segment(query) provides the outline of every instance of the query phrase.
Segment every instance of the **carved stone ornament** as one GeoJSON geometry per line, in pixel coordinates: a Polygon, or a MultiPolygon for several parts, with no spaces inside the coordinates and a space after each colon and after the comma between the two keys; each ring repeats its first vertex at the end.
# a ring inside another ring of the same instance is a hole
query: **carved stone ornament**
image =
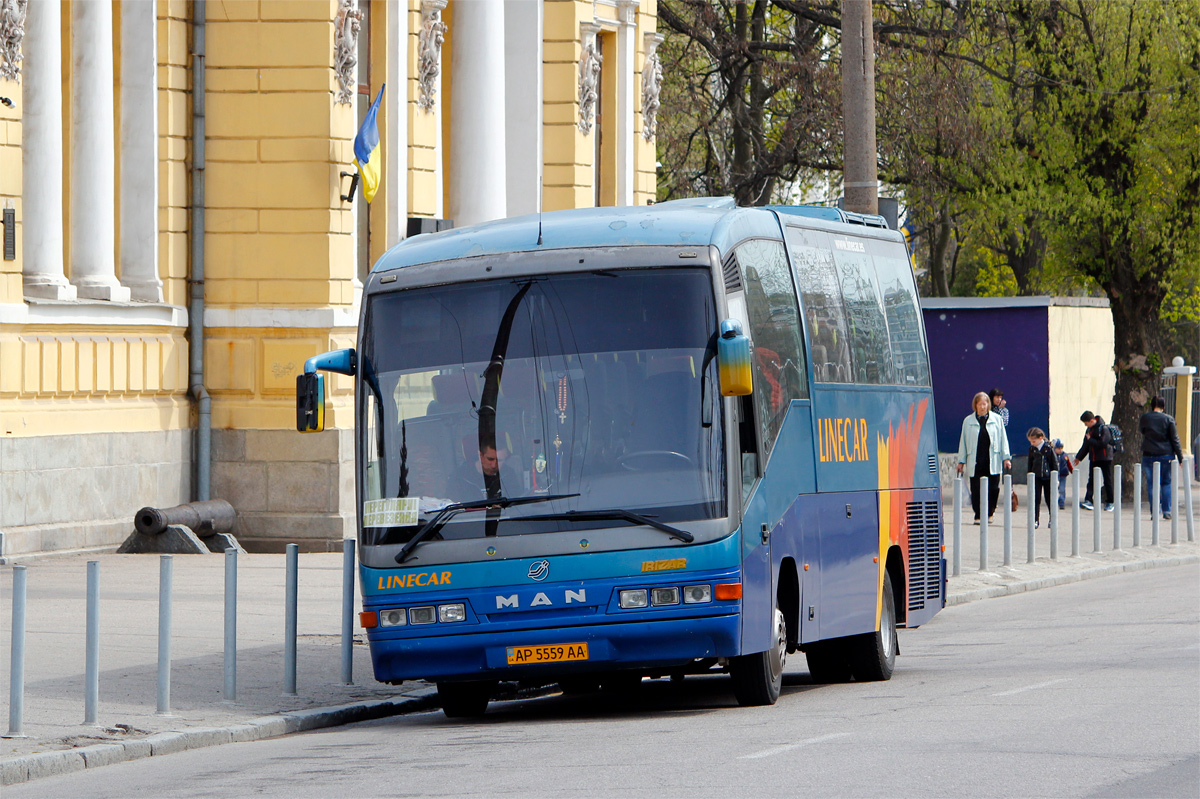
{"type": "Polygon", "coordinates": [[[660,105],[660,96],[663,73],[662,65],[657,53],[658,46],[663,40],[662,34],[647,34],[645,38],[645,49],[646,55],[642,76],[642,107],[643,125],[642,134],[645,141],[650,141],[656,134],[657,115],[660,105]]]}
{"type": "Polygon", "coordinates": [[[19,64],[22,59],[21,45],[24,34],[24,25],[26,16],[27,0],[0,0],[0,78],[19,82],[20,68],[19,64]]]}
{"type": "Polygon", "coordinates": [[[357,64],[357,42],[363,13],[357,9],[356,0],[340,0],[335,26],[334,55],[334,68],[340,88],[336,97],[336,103],[350,104],[357,91],[357,83],[355,75],[355,68],[357,64]]]}
{"type": "Polygon", "coordinates": [[[596,40],[597,29],[586,25],[582,29],[582,50],[579,65],[579,116],[578,128],[585,136],[592,131],[599,94],[599,88],[602,59],[596,40]]]}
{"type": "Polygon", "coordinates": [[[446,7],[446,0],[426,0],[422,4],[422,24],[418,44],[418,106],[427,112],[432,112],[435,102],[440,65],[441,52],[447,27],[441,18],[442,9],[446,7]]]}

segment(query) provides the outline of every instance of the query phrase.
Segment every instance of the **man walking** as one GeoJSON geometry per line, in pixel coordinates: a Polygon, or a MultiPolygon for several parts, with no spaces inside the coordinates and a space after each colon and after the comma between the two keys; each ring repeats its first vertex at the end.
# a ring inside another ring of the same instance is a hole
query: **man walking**
{"type": "Polygon", "coordinates": [[[1170,519],[1172,508],[1171,500],[1172,496],[1170,463],[1173,458],[1182,463],[1183,456],[1175,421],[1171,416],[1165,413],[1165,399],[1157,395],[1152,402],[1151,410],[1141,416],[1139,426],[1142,437],[1142,465],[1147,501],[1153,502],[1152,487],[1153,463],[1160,463],[1161,511],[1164,519],[1170,519]]]}
{"type": "MultiPolygon", "coordinates": [[[[1084,500],[1080,503],[1080,507],[1087,510],[1093,510],[1093,489],[1094,467],[1100,467],[1103,482],[1102,493],[1104,511],[1112,511],[1112,478],[1113,452],[1111,436],[1102,418],[1089,411],[1084,411],[1080,418],[1087,428],[1082,447],[1072,461],[1076,467],[1085,456],[1090,458],[1090,467],[1088,471],[1088,480],[1084,500]]],[[[1099,501],[1101,497],[1097,495],[1095,500],[1099,501]]]]}

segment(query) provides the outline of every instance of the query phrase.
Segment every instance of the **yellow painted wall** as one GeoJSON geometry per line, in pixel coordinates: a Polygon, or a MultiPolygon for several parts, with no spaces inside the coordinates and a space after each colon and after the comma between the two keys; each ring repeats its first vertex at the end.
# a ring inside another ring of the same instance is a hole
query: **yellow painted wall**
{"type": "Polygon", "coordinates": [[[188,426],[188,404],[185,396],[187,376],[187,345],[178,333],[167,328],[148,332],[145,328],[75,328],[68,332],[55,328],[29,326],[24,329],[4,329],[0,335],[0,435],[15,437],[100,432],[128,432],[184,428],[188,426]]]}
{"type": "Polygon", "coordinates": [[[592,173],[592,138],[581,133],[578,128],[578,64],[581,53],[580,22],[592,21],[592,3],[581,0],[547,0],[544,5],[543,94],[543,147],[544,155],[543,208],[548,211],[593,206],[592,173]]]}
{"type": "Polygon", "coordinates": [[[1103,416],[1107,420],[1111,418],[1116,382],[1113,361],[1115,341],[1111,311],[1106,307],[1050,306],[1048,310],[1048,336],[1050,432],[1052,436],[1062,438],[1069,452],[1077,450],[1082,439],[1083,427],[1078,417],[1086,409],[1103,416]]]}
{"type": "Polygon", "coordinates": [[[22,253],[20,232],[22,179],[21,135],[22,131],[20,110],[23,106],[20,84],[0,78],[0,95],[10,99],[14,105],[13,109],[0,104],[0,208],[12,207],[16,210],[17,240],[17,259],[13,261],[0,260],[0,303],[18,303],[23,301],[22,276],[22,253]]]}
{"type": "Polygon", "coordinates": [[[158,0],[157,10],[159,165],[159,232],[158,236],[159,274],[163,282],[163,298],[166,303],[181,306],[187,303],[187,279],[189,252],[188,234],[190,198],[189,168],[191,123],[190,36],[190,5],[184,0],[158,0]]]}

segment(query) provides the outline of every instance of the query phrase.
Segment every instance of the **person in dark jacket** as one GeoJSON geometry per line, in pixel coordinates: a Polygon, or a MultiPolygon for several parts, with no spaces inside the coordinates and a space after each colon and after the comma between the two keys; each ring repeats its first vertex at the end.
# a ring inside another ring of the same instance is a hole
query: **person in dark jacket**
{"type": "Polygon", "coordinates": [[[1152,487],[1153,463],[1160,462],[1161,511],[1164,519],[1170,519],[1172,510],[1171,461],[1176,458],[1182,464],[1183,456],[1174,418],[1165,413],[1166,402],[1163,397],[1157,396],[1153,399],[1151,411],[1142,415],[1139,426],[1142,437],[1142,466],[1147,502],[1153,502],[1152,487]]]}
{"type": "Polygon", "coordinates": [[[1053,449],[1047,441],[1044,433],[1039,427],[1033,427],[1026,433],[1030,444],[1028,455],[1028,471],[1035,476],[1035,491],[1031,498],[1035,511],[1035,528],[1040,527],[1040,504],[1043,497],[1049,512],[1051,508],[1051,476],[1058,468],[1057,458],[1053,449]]]}
{"type": "Polygon", "coordinates": [[[1069,476],[1073,470],[1070,457],[1065,454],[1063,442],[1059,439],[1053,440],[1053,447],[1057,460],[1057,466],[1060,478],[1059,483],[1058,506],[1060,510],[1065,509],[1066,488],[1069,476]]]}
{"type": "Polygon", "coordinates": [[[1103,418],[1088,411],[1084,411],[1080,418],[1087,428],[1081,448],[1073,460],[1072,466],[1077,466],[1084,457],[1089,457],[1088,480],[1084,500],[1080,502],[1080,507],[1089,510],[1093,509],[1093,490],[1094,468],[1100,468],[1103,482],[1102,493],[1105,511],[1112,511],[1112,477],[1113,453],[1110,435],[1107,430],[1103,418]]]}

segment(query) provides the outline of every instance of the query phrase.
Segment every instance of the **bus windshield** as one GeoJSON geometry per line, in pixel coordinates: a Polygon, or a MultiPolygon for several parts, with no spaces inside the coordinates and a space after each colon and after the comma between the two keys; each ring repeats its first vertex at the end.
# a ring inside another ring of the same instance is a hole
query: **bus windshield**
{"type": "Polygon", "coordinates": [[[360,422],[363,502],[409,497],[419,517],[364,516],[363,544],[403,544],[441,508],[493,498],[546,497],[545,502],[456,512],[433,537],[447,539],[569,531],[586,519],[586,530],[632,524],[628,518],[596,511],[629,511],[668,524],[725,516],[724,424],[714,354],[717,319],[710,273],[703,269],[634,269],[557,274],[416,288],[371,296],[360,347],[363,386],[360,422]],[[575,511],[581,519],[562,518],[575,511]]]}

